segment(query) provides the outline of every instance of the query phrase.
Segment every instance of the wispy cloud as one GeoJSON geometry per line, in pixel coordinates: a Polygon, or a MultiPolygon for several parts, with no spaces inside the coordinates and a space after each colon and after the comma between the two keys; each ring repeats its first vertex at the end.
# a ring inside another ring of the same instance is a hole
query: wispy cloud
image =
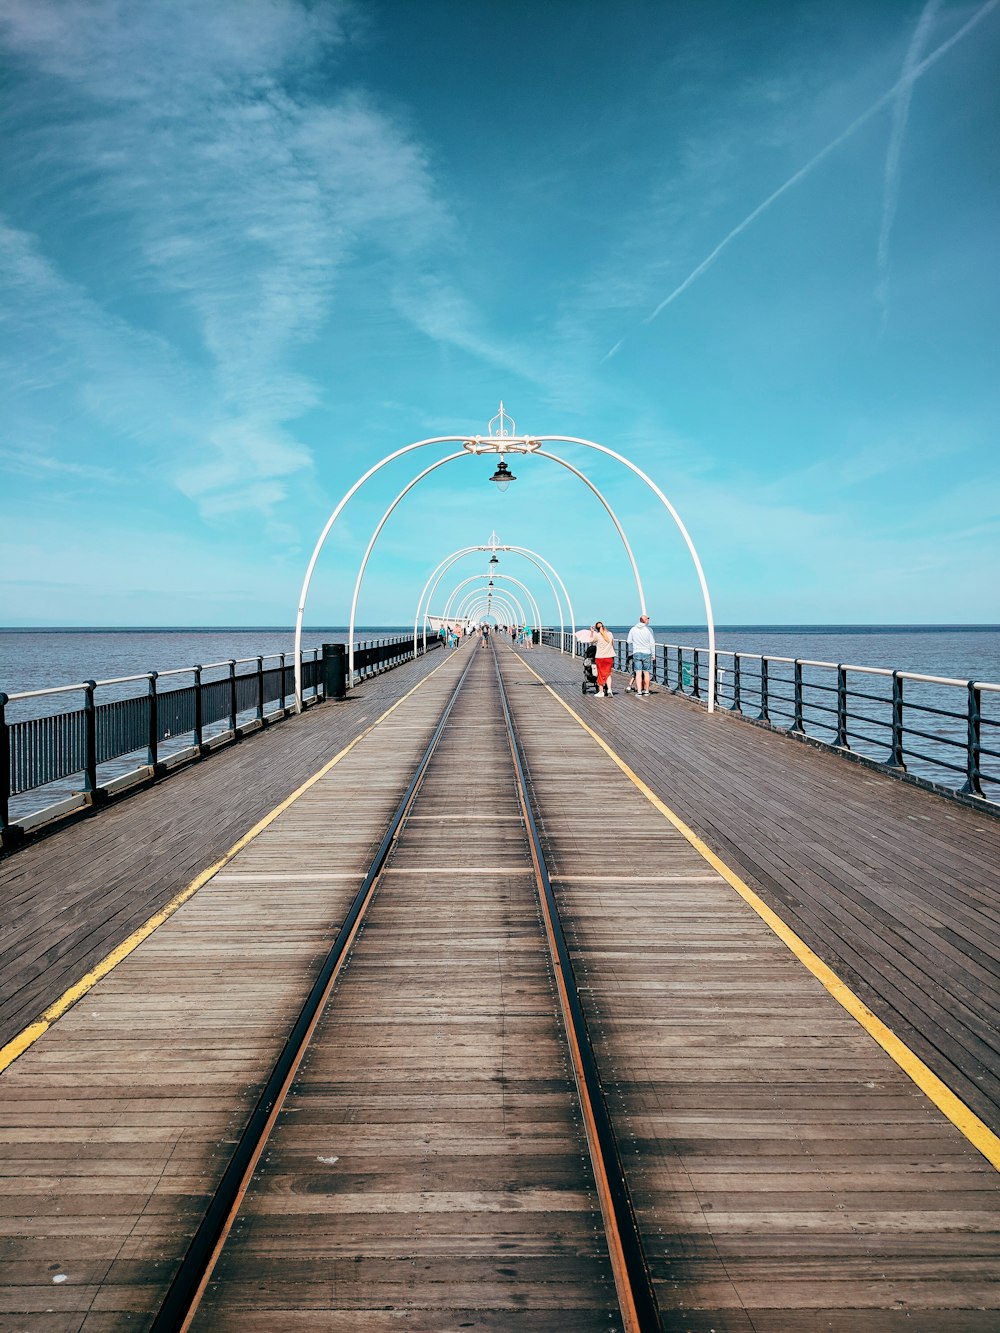
{"type": "Polygon", "coordinates": [[[336,306],[339,276],[348,259],[372,249],[402,260],[449,227],[423,151],[404,125],[356,89],[335,88],[319,101],[308,78],[320,61],[334,61],[356,12],[347,3],[301,4],[293,0],[173,0],[134,6],[103,0],[70,7],[50,0],[10,0],[0,21],[0,45],[35,77],[27,86],[36,100],[15,136],[25,178],[38,163],[72,198],[85,234],[98,242],[85,273],[75,278],[62,236],[7,229],[7,281],[17,285],[22,324],[43,331],[34,368],[18,367],[20,389],[63,378],[53,346],[72,356],[97,344],[107,363],[94,367],[76,405],[158,452],[179,488],[214,515],[238,505],[267,510],[285,495],[278,479],[309,468],[312,457],[290,434],[293,421],[322,401],[326,389],[293,366],[298,350],[325,326],[336,306]],[[119,311],[121,290],[130,296],[133,319],[109,315],[100,279],[111,269],[119,311]],[[154,403],[170,397],[170,409],[151,422],[149,386],[161,381],[154,403]],[[137,322],[171,327],[171,336],[146,336],[137,322]]]}
{"type": "MultiPolygon", "coordinates": [[[[643,320],[643,324],[650,324],[708,270],[726,249],[781,198],[808,176],[826,159],[888,105],[905,93],[908,103],[913,84],[1000,5],[1000,0],[988,0],[944,42],[923,59],[914,62],[894,85],[851,122],[848,126],[759,204],[718,243],[709,253],[643,320]]],[[[625,340],[623,336],[603,357],[604,362],[614,355],[625,340]]]]}
{"type": "Polygon", "coordinates": [[[883,329],[889,318],[889,246],[892,227],[898,204],[902,151],[917,68],[941,0],[927,0],[907,49],[901,74],[892,108],[892,125],[886,158],[883,189],[882,213],[877,252],[878,277],[877,296],[882,312],[883,329]]]}
{"type": "Polygon", "coordinates": [[[117,474],[111,469],[50,456],[35,450],[30,452],[18,451],[8,447],[0,446],[0,471],[31,477],[41,477],[47,479],[69,477],[96,482],[105,485],[113,484],[117,479],[117,474]]]}
{"type": "Polygon", "coordinates": [[[434,341],[465,351],[486,363],[517,376],[529,383],[547,385],[550,381],[549,371],[524,351],[520,345],[513,341],[489,338],[484,332],[480,314],[466,297],[451,284],[434,277],[426,276],[397,285],[394,298],[397,307],[413,325],[434,341]]]}

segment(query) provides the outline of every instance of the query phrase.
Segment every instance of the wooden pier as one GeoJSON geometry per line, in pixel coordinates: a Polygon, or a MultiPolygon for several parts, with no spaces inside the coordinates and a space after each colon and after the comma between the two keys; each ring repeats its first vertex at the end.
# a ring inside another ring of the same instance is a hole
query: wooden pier
{"type": "Polygon", "coordinates": [[[187,1327],[203,1330],[511,1330],[585,1333],[592,1329],[981,1333],[1000,1327],[1000,820],[672,695],[581,697],[579,661],[552,651],[467,645],[399,668],[1,861],[0,1142],[0,1329],[58,1332],[187,1327]],[[177,1278],[303,1004],[400,807],[400,822],[303,1053],[269,1113],[273,1124],[210,1257],[189,1323],[168,1313],[177,1278]],[[656,1313],[630,1307],[579,1068],[583,1056],[567,1040],[565,985],[537,883],[551,881],[656,1313]],[[528,813],[516,793],[497,668],[528,781],[528,813]]]}

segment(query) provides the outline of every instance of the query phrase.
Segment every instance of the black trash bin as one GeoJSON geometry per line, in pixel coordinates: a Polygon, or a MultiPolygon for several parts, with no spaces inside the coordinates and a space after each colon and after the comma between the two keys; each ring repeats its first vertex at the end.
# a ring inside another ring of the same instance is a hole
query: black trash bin
{"type": "Polygon", "coordinates": [[[322,644],[322,674],[324,694],[327,699],[344,699],[347,693],[347,661],[346,644],[322,644]]]}
{"type": "Polygon", "coordinates": [[[536,646],[540,644],[540,630],[534,629],[532,632],[532,643],[536,646]]]}

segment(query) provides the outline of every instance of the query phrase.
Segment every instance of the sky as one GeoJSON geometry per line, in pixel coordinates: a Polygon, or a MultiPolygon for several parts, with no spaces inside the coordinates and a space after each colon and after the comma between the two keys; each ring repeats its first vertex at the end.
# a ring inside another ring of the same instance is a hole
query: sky
{"type": "MultiPolygon", "coordinates": [[[[427,437],[488,435],[501,400],[518,437],[570,436],[595,442],[639,468],[583,444],[543,443],[562,460],[510,455],[515,481],[503,495],[488,482],[497,460],[446,443],[413,450],[381,466],[345,505],[317,560],[304,616],[307,626],[347,624],[361,559],[387,510],[358,594],[359,624],[410,624],[431,571],[454,552],[498,540],[538,553],[566,583],[578,623],[632,623],[640,596],[619,530],[627,536],[654,624],[705,624],[705,597],[672,505],[699,555],[717,624],[1000,623],[1000,0],[756,0],[420,0],[4,0],[0,23],[0,625],[292,625],[314,545],[338,503],[379,460],[427,437]],[[454,451],[462,454],[410,487],[417,474],[454,451]]],[[[505,553],[498,571],[530,587],[546,619],[559,623],[552,591],[529,560],[505,553]]],[[[476,550],[447,569],[437,602],[466,577],[485,590],[486,554],[476,550]]]]}

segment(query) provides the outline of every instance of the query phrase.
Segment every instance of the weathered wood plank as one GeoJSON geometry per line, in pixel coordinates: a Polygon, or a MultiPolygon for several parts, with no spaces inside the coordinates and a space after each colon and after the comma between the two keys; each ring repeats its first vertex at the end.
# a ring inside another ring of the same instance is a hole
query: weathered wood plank
{"type": "MultiPolygon", "coordinates": [[[[719,1328],[894,1328],[900,1307],[922,1328],[959,1316],[955,1326],[983,1331],[1000,1318],[1000,1195],[997,1174],[929,1103],[721,878],[704,874],[707,864],[581,728],[567,732],[565,711],[506,653],[505,667],[579,978],[668,1326],[719,1328]],[[950,1262],[975,1252],[974,1266],[950,1262]],[[982,1247],[973,1252],[962,1247],[973,1236],[982,1247]],[[852,1252],[865,1262],[843,1263],[852,1252]]],[[[696,829],[702,803],[737,848],[746,829],[745,804],[756,813],[748,855],[792,872],[799,844],[764,823],[780,820],[782,792],[796,789],[798,773],[758,775],[752,794],[721,782],[728,753],[711,758],[719,789],[679,761],[673,731],[725,737],[730,720],[705,719],[667,699],[579,702],[560,664],[546,656],[545,674],[651,785],[686,790],[683,814],[696,829]]],[[[847,830],[833,823],[834,804],[799,792],[794,810],[815,820],[800,848],[816,886],[831,869],[847,896],[847,830]],[[844,855],[810,854],[838,837],[844,855]]],[[[871,914],[868,939],[885,938],[889,913],[871,914]]]]}

